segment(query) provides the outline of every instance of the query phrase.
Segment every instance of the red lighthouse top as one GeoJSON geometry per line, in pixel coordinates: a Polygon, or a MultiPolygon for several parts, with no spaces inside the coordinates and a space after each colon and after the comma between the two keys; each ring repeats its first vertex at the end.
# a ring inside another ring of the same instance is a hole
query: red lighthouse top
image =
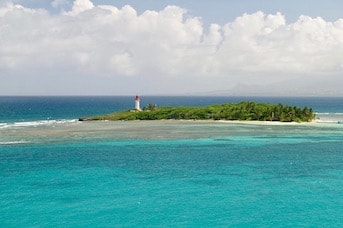
{"type": "Polygon", "coordinates": [[[137,94],[135,100],[138,101],[140,100],[139,94],[138,96],[137,94]]]}

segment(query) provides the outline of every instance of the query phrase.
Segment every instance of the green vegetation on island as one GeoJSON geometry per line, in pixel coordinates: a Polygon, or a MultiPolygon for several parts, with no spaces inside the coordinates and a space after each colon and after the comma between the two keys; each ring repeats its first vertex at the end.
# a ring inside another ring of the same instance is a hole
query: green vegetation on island
{"type": "Polygon", "coordinates": [[[235,104],[231,103],[227,104],[218,104],[201,107],[190,107],[186,106],[174,107],[158,107],[155,105],[150,104],[141,111],[131,110],[117,112],[110,114],[86,118],[80,118],[81,121],[90,120],[110,120],[114,121],[123,120],[164,120],[168,119],[181,120],[231,120],[264,121],[296,122],[309,122],[315,119],[315,115],[312,109],[307,107],[301,108],[301,107],[278,104],[257,103],[246,101],[235,104]]]}

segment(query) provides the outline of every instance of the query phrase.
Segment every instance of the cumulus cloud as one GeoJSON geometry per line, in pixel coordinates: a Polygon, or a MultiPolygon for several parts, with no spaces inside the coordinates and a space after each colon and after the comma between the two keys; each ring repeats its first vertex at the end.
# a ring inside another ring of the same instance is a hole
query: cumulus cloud
{"type": "Polygon", "coordinates": [[[74,16],[79,14],[85,11],[90,10],[95,7],[94,6],[93,3],[89,0],[75,0],[72,7],[72,11],[69,12],[70,15],[74,16]]]}
{"type": "MultiPolygon", "coordinates": [[[[43,72],[48,75],[52,72],[60,72],[53,76],[59,79],[88,77],[99,80],[104,77],[118,79],[116,86],[121,87],[120,83],[127,79],[127,84],[132,80],[138,79],[159,85],[161,92],[175,93],[188,91],[209,91],[239,88],[245,83],[250,89],[253,85],[262,90],[267,81],[271,86],[275,84],[291,86],[295,79],[299,81],[327,79],[342,82],[343,62],[341,55],[343,51],[343,19],[332,22],[328,22],[321,18],[302,16],[295,23],[287,23],[285,16],[280,13],[267,15],[262,12],[243,15],[224,25],[213,24],[206,28],[200,18],[188,14],[186,10],[177,6],[168,6],[160,11],[147,11],[139,15],[133,7],[127,5],[120,9],[111,5],[95,5],[89,0],[75,0],[70,11],[54,15],[43,9],[31,9],[10,3],[0,8],[0,75],[10,75],[18,81],[31,75],[43,72]],[[191,83],[194,88],[181,84],[180,80],[191,83]]],[[[62,0],[54,0],[51,5],[58,7],[66,3],[62,0]]],[[[143,84],[147,88],[144,92],[153,93],[157,91],[143,84]]]]}

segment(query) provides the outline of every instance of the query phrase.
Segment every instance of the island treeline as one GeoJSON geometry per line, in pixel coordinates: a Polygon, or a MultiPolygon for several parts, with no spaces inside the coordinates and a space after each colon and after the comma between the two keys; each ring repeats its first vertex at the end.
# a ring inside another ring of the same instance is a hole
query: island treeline
{"type": "Polygon", "coordinates": [[[246,101],[236,104],[231,103],[227,104],[219,104],[200,107],[190,107],[186,106],[174,107],[159,107],[150,104],[141,111],[136,111],[130,110],[118,112],[106,115],[87,118],[82,118],[79,120],[161,120],[165,119],[186,120],[241,120],[270,121],[293,122],[309,122],[315,119],[315,115],[312,109],[307,107],[301,108],[301,107],[278,104],[257,103],[246,101]]]}

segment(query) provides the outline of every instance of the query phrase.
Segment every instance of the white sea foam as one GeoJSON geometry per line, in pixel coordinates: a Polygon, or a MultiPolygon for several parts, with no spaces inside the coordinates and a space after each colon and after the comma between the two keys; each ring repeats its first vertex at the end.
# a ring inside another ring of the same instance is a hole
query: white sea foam
{"type": "Polygon", "coordinates": [[[318,122],[322,122],[335,123],[342,123],[343,121],[343,113],[316,113],[318,120],[318,122]]]}
{"type": "Polygon", "coordinates": [[[0,140],[0,145],[11,145],[24,144],[29,143],[29,141],[21,140],[19,141],[11,141],[1,142],[0,140]]]}
{"type": "Polygon", "coordinates": [[[343,113],[316,113],[316,115],[330,115],[339,116],[339,115],[343,116],[343,113]]]}
{"type": "Polygon", "coordinates": [[[0,129],[11,128],[32,127],[42,126],[47,125],[45,126],[60,124],[72,123],[76,123],[79,121],[76,119],[63,119],[61,120],[47,120],[29,121],[23,122],[5,123],[0,123],[0,129]]]}

